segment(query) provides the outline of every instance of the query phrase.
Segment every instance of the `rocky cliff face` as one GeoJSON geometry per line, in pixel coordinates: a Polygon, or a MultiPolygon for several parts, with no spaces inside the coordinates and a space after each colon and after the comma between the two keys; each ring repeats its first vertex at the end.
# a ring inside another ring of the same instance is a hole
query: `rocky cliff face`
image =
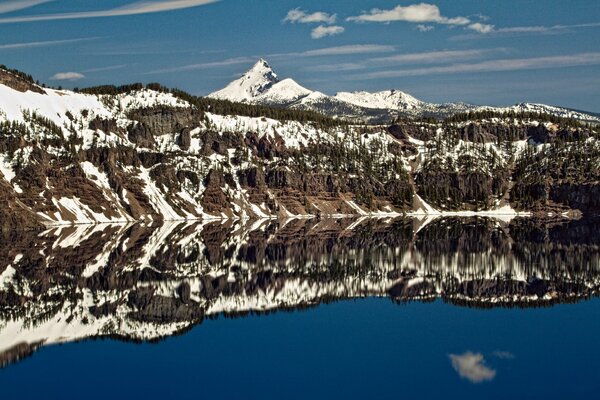
{"type": "Polygon", "coordinates": [[[114,222],[194,220],[303,216],[394,215],[414,213],[552,211],[576,209],[586,212],[599,211],[594,190],[600,153],[593,128],[557,123],[544,123],[527,119],[493,119],[461,122],[401,122],[392,126],[356,126],[334,121],[324,124],[310,121],[310,114],[295,114],[298,121],[214,114],[171,93],[137,87],[119,94],[95,95],[45,89],[4,70],[0,90],[0,180],[1,194],[0,225],[2,229],[33,228],[61,224],[114,222]],[[582,168],[572,167],[578,156],[586,161],[582,168]]]}
{"type": "Polygon", "coordinates": [[[150,340],[172,335],[220,314],[238,315],[316,306],[323,302],[371,296],[386,297],[396,302],[441,299],[460,305],[480,307],[516,306],[533,307],[580,300],[597,294],[600,287],[598,221],[593,219],[540,221],[530,218],[518,218],[508,222],[485,218],[381,219],[287,220],[263,220],[254,222],[170,223],[154,225],[84,225],[53,228],[42,233],[16,231],[2,234],[0,241],[12,244],[0,247],[0,365],[12,362],[31,353],[40,346],[92,337],[115,337],[130,340],[150,340]]]}

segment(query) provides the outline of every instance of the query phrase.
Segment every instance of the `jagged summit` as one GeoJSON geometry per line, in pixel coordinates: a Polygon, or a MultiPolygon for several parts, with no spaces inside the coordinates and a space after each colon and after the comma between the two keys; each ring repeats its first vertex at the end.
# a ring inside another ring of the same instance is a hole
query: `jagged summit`
{"type": "Polygon", "coordinates": [[[242,102],[255,104],[276,105],[288,105],[299,100],[304,97],[308,96],[312,91],[303,87],[291,79],[279,80],[276,74],[266,60],[261,58],[245,73],[238,79],[233,81],[223,89],[209,95],[209,97],[238,102],[242,102]]]}
{"type": "Polygon", "coordinates": [[[225,100],[244,102],[248,101],[264,93],[279,81],[277,76],[270,66],[267,61],[261,58],[256,64],[239,78],[235,80],[222,90],[212,93],[209,97],[225,100]]]}

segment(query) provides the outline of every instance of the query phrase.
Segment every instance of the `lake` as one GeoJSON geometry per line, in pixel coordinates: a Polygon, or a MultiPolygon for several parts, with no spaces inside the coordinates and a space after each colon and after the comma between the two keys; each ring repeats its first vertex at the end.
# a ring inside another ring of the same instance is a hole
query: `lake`
{"type": "Polygon", "coordinates": [[[392,398],[537,399],[597,397],[600,389],[600,301],[597,297],[600,283],[600,218],[564,219],[445,218],[429,218],[302,220],[85,226],[54,228],[42,233],[16,232],[1,233],[0,262],[0,383],[4,398],[230,398],[271,399],[392,398]]]}

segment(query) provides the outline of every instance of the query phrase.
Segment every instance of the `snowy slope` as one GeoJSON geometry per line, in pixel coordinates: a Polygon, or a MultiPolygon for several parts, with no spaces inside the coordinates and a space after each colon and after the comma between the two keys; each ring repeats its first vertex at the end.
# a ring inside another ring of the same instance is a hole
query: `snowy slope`
{"type": "Polygon", "coordinates": [[[301,86],[293,80],[288,78],[275,84],[265,92],[253,99],[252,102],[256,104],[263,104],[267,105],[272,104],[279,105],[292,103],[312,94],[313,92],[301,86]]]}
{"type": "Polygon", "coordinates": [[[569,118],[586,121],[596,122],[600,122],[600,118],[594,115],[583,112],[560,107],[534,103],[521,103],[507,107],[490,107],[486,106],[480,107],[477,109],[486,110],[490,110],[502,112],[523,112],[542,113],[549,114],[564,118],[569,118]]]}
{"type": "Polygon", "coordinates": [[[366,91],[348,93],[350,92],[341,92],[335,95],[335,98],[365,108],[401,110],[418,110],[424,106],[424,102],[423,102],[404,92],[395,90],[389,90],[374,93],[364,92],[366,91]]]}

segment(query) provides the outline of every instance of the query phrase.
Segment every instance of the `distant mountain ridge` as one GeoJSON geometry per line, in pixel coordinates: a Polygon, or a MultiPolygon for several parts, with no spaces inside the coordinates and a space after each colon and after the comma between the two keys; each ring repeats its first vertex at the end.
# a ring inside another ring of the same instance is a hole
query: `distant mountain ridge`
{"type": "Polygon", "coordinates": [[[549,105],[532,103],[521,103],[506,107],[482,106],[459,102],[438,104],[424,102],[407,93],[395,89],[371,93],[366,91],[340,92],[333,96],[305,88],[290,78],[280,80],[266,59],[260,59],[256,64],[239,78],[229,83],[225,88],[207,95],[212,98],[237,102],[319,112],[329,116],[378,123],[388,122],[392,119],[399,117],[435,117],[442,118],[469,111],[524,112],[544,113],[566,118],[571,118],[582,121],[600,123],[600,118],[597,114],[549,105]]]}

